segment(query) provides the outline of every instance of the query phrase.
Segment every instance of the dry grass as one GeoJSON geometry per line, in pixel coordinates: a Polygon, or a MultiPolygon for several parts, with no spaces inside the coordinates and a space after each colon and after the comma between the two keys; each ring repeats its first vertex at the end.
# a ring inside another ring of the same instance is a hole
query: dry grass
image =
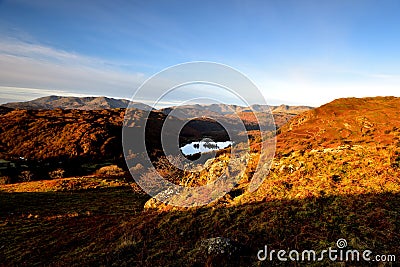
{"type": "MultiPolygon", "coordinates": [[[[163,212],[143,210],[144,204],[149,198],[133,184],[129,185],[109,179],[92,178],[95,180],[63,179],[0,186],[0,263],[7,265],[30,265],[79,266],[83,265],[132,266],[219,266],[214,260],[198,249],[201,240],[214,237],[225,237],[240,243],[245,249],[238,253],[234,260],[225,259],[224,266],[264,266],[256,259],[257,251],[267,245],[274,249],[313,249],[319,251],[335,246],[336,239],[345,238],[352,249],[364,250],[368,249],[377,254],[389,254],[400,255],[400,151],[398,145],[400,126],[396,116],[400,100],[391,98],[353,99],[336,101],[321,108],[296,117],[278,136],[277,156],[261,187],[251,195],[245,191],[251,176],[259,161],[256,153],[259,146],[252,143],[252,155],[245,174],[238,187],[238,194],[232,194],[226,203],[201,208],[163,212]],[[65,192],[48,189],[62,187],[65,192]]],[[[204,172],[189,180],[193,185],[204,183],[210,178],[210,169],[216,176],[229,160],[229,153],[221,154],[204,172]]],[[[160,162],[159,166],[174,182],[189,182],[187,174],[169,170],[160,162]]],[[[318,266],[333,265],[332,261],[325,261],[314,264],[318,266]]],[[[272,262],[277,266],[286,264],[272,262]]]]}

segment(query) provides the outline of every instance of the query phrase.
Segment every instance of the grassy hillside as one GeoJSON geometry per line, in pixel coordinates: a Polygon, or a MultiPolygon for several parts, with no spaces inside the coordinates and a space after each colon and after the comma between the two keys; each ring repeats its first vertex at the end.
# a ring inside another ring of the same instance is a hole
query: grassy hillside
{"type": "MultiPolygon", "coordinates": [[[[399,194],[367,194],[298,199],[290,200],[286,199],[258,202],[222,208],[203,208],[186,211],[159,212],[155,211],[142,211],[143,204],[148,199],[146,195],[136,193],[127,187],[85,191],[13,193],[0,193],[1,208],[0,219],[0,241],[2,245],[1,262],[7,265],[44,265],[79,266],[83,265],[176,266],[259,266],[256,256],[257,251],[266,245],[278,249],[306,249],[311,247],[318,251],[335,245],[337,239],[346,238],[353,249],[368,249],[381,254],[399,254],[399,202],[400,198],[399,194]],[[209,254],[201,246],[201,241],[211,237],[227,237],[239,243],[243,249],[233,257],[217,257],[209,254]]],[[[330,261],[322,263],[326,266],[330,261]]]]}
{"type": "MultiPolygon", "coordinates": [[[[361,250],[369,249],[375,254],[394,254],[400,261],[400,156],[398,138],[400,98],[368,98],[364,99],[339,99],[314,110],[298,115],[280,130],[277,136],[277,153],[270,172],[265,174],[264,184],[252,194],[246,191],[248,180],[243,178],[237,188],[218,202],[205,207],[181,210],[159,209],[142,209],[149,198],[135,184],[99,176],[68,179],[0,186],[0,261],[7,265],[53,265],[70,266],[87,265],[130,266],[270,266],[272,262],[258,262],[256,253],[266,245],[272,249],[298,250],[311,249],[318,251],[336,246],[338,238],[346,238],[349,248],[361,250]],[[204,242],[215,237],[230,238],[237,248],[234,254],[211,252],[204,242]]],[[[201,175],[191,177],[198,179],[192,182],[206,182],[210,175],[218,173],[230,155],[228,150],[219,155],[201,175]]],[[[257,143],[253,143],[252,160],[245,175],[251,175],[257,161],[257,143]]],[[[365,263],[342,263],[326,261],[312,263],[316,266],[360,265],[365,263]]],[[[184,174],[175,178],[178,182],[189,177],[184,174]]],[[[276,261],[272,265],[283,266],[288,264],[276,261]]],[[[302,266],[311,262],[299,262],[302,266]]]]}

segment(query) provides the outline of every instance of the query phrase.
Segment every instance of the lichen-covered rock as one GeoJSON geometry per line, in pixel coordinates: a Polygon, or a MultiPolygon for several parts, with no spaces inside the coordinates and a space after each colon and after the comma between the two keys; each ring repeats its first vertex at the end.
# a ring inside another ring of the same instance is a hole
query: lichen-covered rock
{"type": "Polygon", "coordinates": [[[174,207],[172,206],[167,204],[169,203],[171,198],[172,198],[181,192],[182,191],[178,189],[173,187],[171,187],[159,193],[154,197],[150,199],[145,203],[144,208],[145,209],[169,210],[170,210],[174,207]]]}

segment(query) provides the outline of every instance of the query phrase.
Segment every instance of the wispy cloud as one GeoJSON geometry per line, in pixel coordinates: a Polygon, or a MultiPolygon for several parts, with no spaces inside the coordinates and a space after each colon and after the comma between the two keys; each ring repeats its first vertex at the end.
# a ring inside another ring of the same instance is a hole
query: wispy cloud
{"type": "Polygon", "coordinates": [[[0,93],[0,99],[14,100],[18,100],[17,97],[12,98],[12,92],[3,90],[6,88],[20,88],[20,90],[33,89],[29,92],[41,93],[45,94],[104,95],[129,98],[138,87],[146,78],[144,74],[137,72],[130,73],[118,67],[118,63],[104,60],[57,49],[40,44],[27,42],[9,38],[0,41],[0,85],[2,89],[0,93]]]}
{"type": "Polygon", "coordinates": [[[14,102],[27,101],[32,99],[50,95],[73,96],[83,97],[86,96],[90,96],[90,94],[86,94],[72,93],[67,91],[59,90],[50,90],[44,89],[30,88],[12,87],[0,86],[0,92],[1,90],[0,99],[0,103],[14,102]]]}
{"type": "MultiPolygon", "coordinates": [[[[130,73],[119,63],[62,50],[38,43],[14,38],[3,38],[0,42],[0,103],[15,101],[23,101],[47,95],[83,96],[94,95],[104,95],[114,97],[130,98],[134,92],[146,78],[145,74],[137,72],[130,73]]],[[[382,95],[390,95],[399,96],[400,74],[381,71],[373,73],[356,69],[351,69],[344,66],[323,65],[311,66],[303,65],[297,68],[293,66],[285,71],[277,71],[273,73],[261,73],[258,69],[247,70],[261,90],[269,104],[304,104],[317,106],[340,97],[360,97],[382,95]]],[[[155,87],[153,92],[149,92],[148,96],[155,99],[159,96],[155,87]]],[[[179,96],[175,99],[168,99],[165,105],[179,102],[179,96]]],[[[151,102],[147,99],[142,99],[144,103],[151,102]]],[[[165,84],[159,84],[160,89],[165,84]]]]}

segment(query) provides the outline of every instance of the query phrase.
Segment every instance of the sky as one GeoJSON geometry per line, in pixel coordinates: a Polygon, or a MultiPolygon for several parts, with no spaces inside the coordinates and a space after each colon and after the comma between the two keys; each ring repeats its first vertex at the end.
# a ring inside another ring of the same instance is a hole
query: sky
{"type": "MultiPolygon", "coordinates": [[[[282,104],[318,106],[341,97],[360,97],[384,95],[400,96],[400,8],[400,1],[381,0],[289,1],[282,0],[260,1],[243,0],[239,1],[186,1],[162,0],[133,1],[17,0],[0,0],[0,103],[28,100],[47,95],[81,96],[96,95],[130,99],[143,82],[155,74],[173,65],[194,61],[209,61],[227,65],[243,73],[258,87],[268,104],[282,104]]],[[[182,94],[190,95],[190,89],[182,94]]]]}

